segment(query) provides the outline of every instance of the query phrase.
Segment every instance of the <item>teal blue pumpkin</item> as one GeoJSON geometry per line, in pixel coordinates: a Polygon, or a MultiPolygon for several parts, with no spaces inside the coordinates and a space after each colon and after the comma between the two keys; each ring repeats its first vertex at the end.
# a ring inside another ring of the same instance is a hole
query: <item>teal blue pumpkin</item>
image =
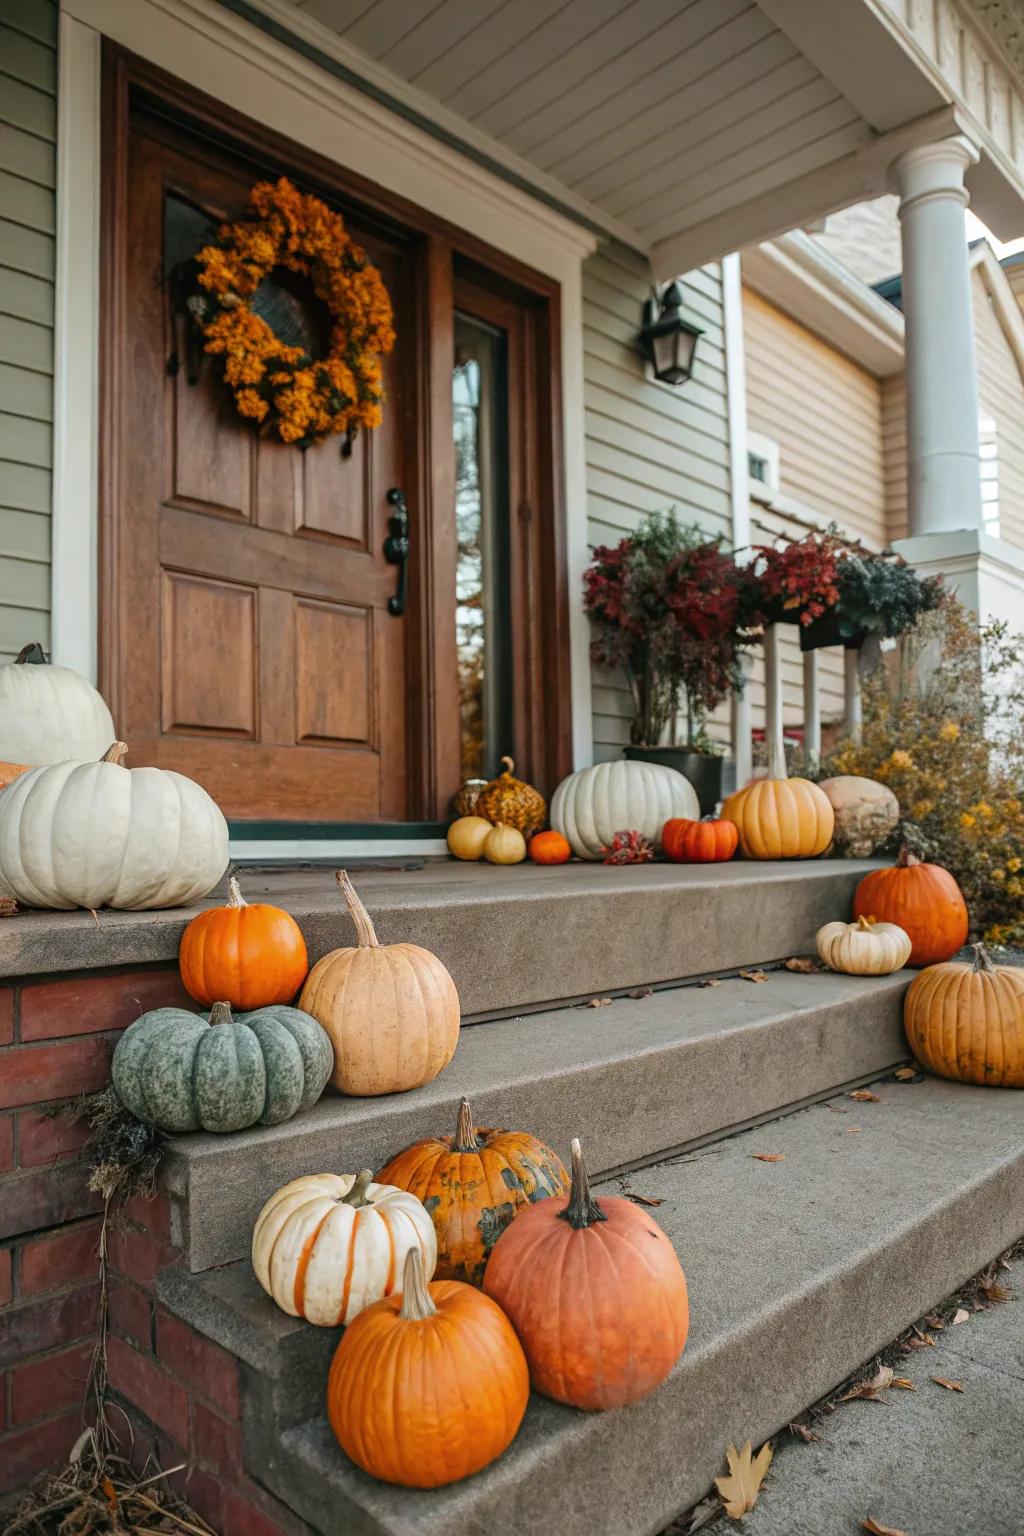
{"type": "Polygon", "coordinates": [[[115,1049],[112,1065],[113,1086],[122,1103],[137,1118],[172,1133],[195,1131],[232,1132],[258,1124],[281,1124],[319,1099],[333,1070],[334,1056],[329,1036],[315,1019],[297,1008],[276,1004],[233,1017],[229,1004],[217,1002],[208,1016],[173,1007],[155,1009],[141,1016],[123,1034],[115,1049]]]}

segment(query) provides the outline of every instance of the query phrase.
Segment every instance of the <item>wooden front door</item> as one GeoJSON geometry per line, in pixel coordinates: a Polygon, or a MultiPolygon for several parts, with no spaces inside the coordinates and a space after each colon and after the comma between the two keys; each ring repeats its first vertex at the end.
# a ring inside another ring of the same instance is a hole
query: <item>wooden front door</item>
{"type": "Polygon", "coordinates": [[[401,821],[410,817],[407,727],[408,669],[407,618],[388,611],[399,574],[384,554],[393,488],[412,495],[407,427],[412,395],[411,246],[340,205],[348,227],[380,270],[394,303],[398,343],[385,364],[386,403],[381,427],[359,435],[347,459],[337,437],[305,451],[259,435],[239,417],[227,389],[207,359],[196,382],[168,360],[182,354],[183,318],[173,316],[166,275],[168,246],[180,228],[207,215],[215,221],[243,214],[260,166],[145,116],[132,119],[127,150],[128,197],[122,250],[124,303],[118,342],[121,462],[113,529],[110,693],[119,730],[131,746],[131,761],[174,768],[202,782],[230,817],[347,822],[401,821]]]}

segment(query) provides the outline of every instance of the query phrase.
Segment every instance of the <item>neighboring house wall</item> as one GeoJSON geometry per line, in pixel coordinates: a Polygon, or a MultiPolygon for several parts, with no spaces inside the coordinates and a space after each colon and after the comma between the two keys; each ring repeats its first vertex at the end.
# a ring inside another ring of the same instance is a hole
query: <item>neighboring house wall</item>
{"type": "MultiPolygon", "coordinates": [[[[704,330],[698,345],[693,379],[678,388],[655,383],[636,347],[643,305],[651,290],[651,275],[641,258],[620,248],[606,248],[588,260],[584,268],[584,353],[589,539],[592,545],[613,544],[637,527],[645,513],[674,507],[682,522],[697,520],[709,531],[731,539],[729,452],[722,322],[721,274],[717,264],[687,275],[683,283],[687,307],[704,330]]],[[[616,757],[629,739],[630,696],[624,679],[595,668],[593,673],[594,761],[616,757]]],[[[727,712],[722,715],[723,734],[727,734],[727,712]]]]}
{"type": "Polygon", "coordinates": [[[882,380],[882,424],[885,483],[886,523],[890,541],[906,537],[908,532],[907,511],[907,468],[905,376],[901,373],[882,380]]]}
{"type": "Polygon", "coordinates": [[[27,641],[49,645],[54,269],[57,7],[48,0],[0,0],[0,662],[7,661],[27,641]]]}
{"type": "MultiPolygon", "coordinates": [[[[974,315],[978,369],[979,403],[981,418],[995,423],[995,443],[994,480],[998,496],[998,529],[989,527],[1003,539],[1019,548],[1024,548],[1024,384],[1020,363],[996,314],[988,286],[977,269],[973,276],[974,315]]],[[[983,497],[993,481],[986,482],[986,474],[992,472],[992,460],[983,460],[983,497]]],[[[991,502],[985,501],[984,509],[988,525],[991,502]]]]}

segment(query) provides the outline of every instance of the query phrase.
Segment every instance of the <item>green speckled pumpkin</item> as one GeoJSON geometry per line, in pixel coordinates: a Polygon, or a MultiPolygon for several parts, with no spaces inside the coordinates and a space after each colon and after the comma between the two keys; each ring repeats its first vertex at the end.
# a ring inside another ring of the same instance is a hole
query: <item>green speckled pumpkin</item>
{"type": "Polygon", "coordinates": [[[233,1017],[229,1004],[217,1002],[208,1016],[173,1007],[155,1009],[141,1016],[125,1032],[116,1046],[112,1066],[112,1083],[121,1101],[135,1117],[174,1134],[191,1131],[232,1132],[258,1124],[280,1124],[319,1100],[333,1069],[333,1049],[327,1033],[311,1016],[291,1006],[273,1005],[233,1017]]]}

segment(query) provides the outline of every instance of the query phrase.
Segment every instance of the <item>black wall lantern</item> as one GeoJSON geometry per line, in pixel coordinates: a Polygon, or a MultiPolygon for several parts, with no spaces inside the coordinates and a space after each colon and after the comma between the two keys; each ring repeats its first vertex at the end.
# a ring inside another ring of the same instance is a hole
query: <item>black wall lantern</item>
{"type": "Polygon", "coordinates": [[[644,307],[644,326],[639,336],[641,350],[652,365],[655,379],[673,385],[683,384],[690,378],[698,339],[704,331],[682,316],[683,296],[681,285],[673,280],[659,297],[649,298],[644,307]]]}

